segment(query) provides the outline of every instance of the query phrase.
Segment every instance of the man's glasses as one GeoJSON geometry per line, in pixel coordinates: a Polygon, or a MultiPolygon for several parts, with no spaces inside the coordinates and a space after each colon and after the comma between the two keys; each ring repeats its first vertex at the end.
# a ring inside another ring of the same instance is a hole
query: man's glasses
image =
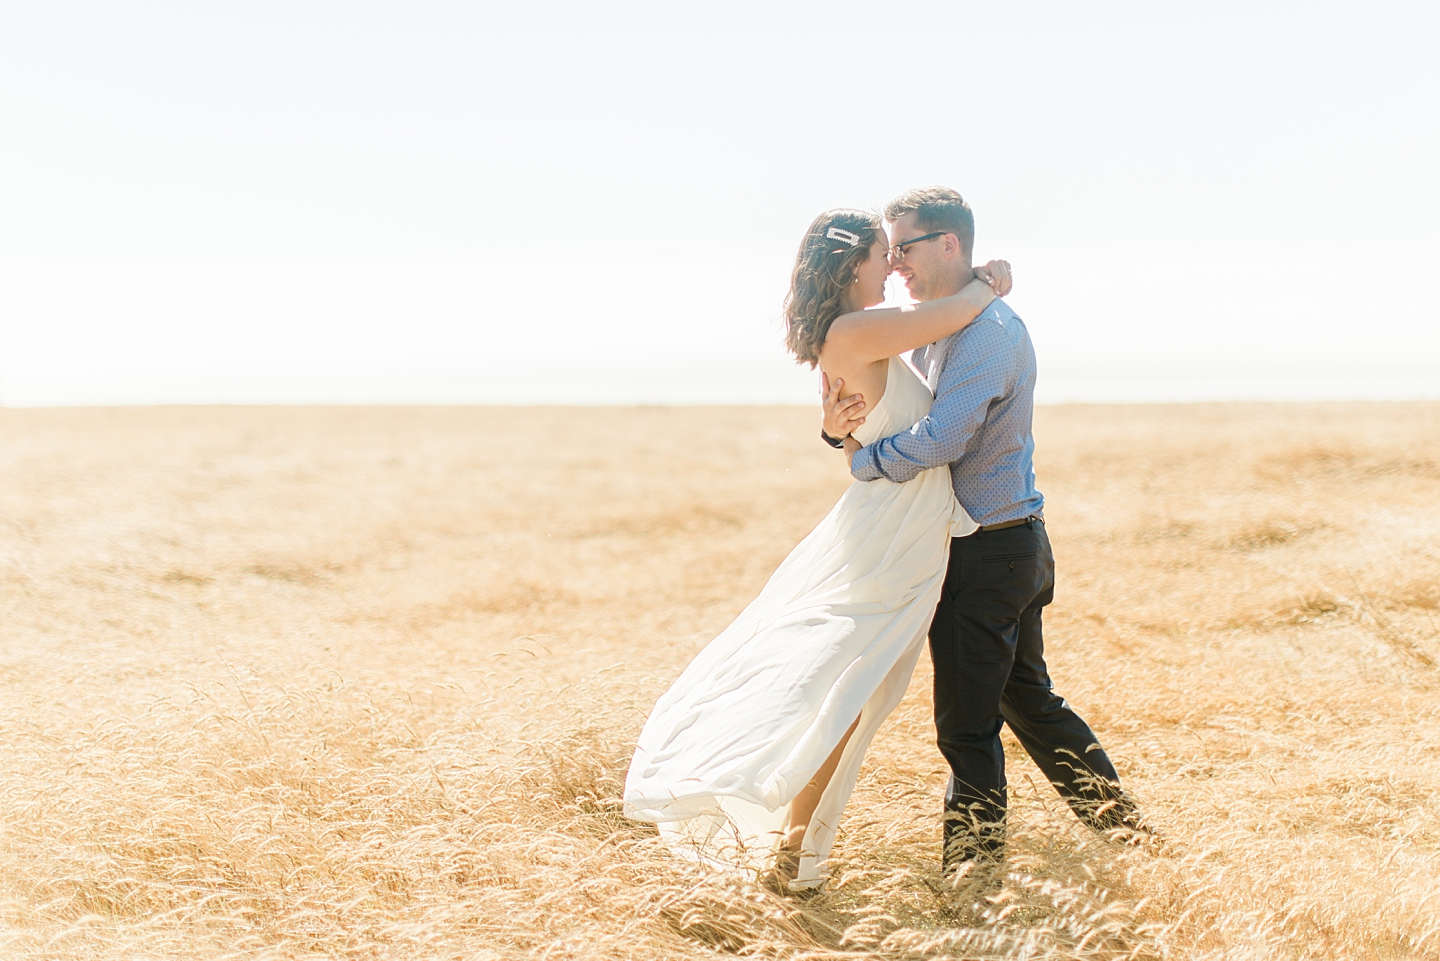
{"type": "Polygon", "coordinates": [[[898,243],[888,248],[887,254],[889,262],[893,266],[897,266],[904,261],[907,248],[916,244],[943,236],[951,231],[937,231],[920,237],[898,243]]]}

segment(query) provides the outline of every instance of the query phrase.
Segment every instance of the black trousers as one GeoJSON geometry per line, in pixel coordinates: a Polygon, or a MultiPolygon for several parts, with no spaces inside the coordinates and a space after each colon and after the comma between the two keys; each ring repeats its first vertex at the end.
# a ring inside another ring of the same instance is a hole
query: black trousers
{"type": "Polygon", "coordinates": [[[1116,771],[1088,725],[1053,688],[1044,659],[1041,611],[1053,599],[1054,561],[1044,522],[1036,518],[1022,525],[953,539],[944,589],[928,634],[934,665],[934,703],[939,746],[953,771],[946,794],[945,862],[997,854],[1003,846],[1007,795],[1004,756],[1000,738],[1002,723],[1007,724],[1046,777],[1083,820],[1100,829],[1113,825],[1128,805],[1120,791],[1116,771]]]}

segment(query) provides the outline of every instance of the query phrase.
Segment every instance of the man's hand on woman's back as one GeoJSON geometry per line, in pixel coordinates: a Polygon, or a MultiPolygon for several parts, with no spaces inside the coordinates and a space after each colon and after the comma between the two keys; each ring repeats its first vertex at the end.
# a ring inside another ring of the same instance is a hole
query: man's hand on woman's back
{"type": "Polygon", "coordinates": [[[822,430],[829,437],[838,439],[846,437],[863,424],[866,420],[861,414],[866,406],[862,394],[853,394],[846,397],[841,397],[844,381],[837,378],[832,384],[827,375],[822,370],[822,411],[823,415],[822,430]]]}

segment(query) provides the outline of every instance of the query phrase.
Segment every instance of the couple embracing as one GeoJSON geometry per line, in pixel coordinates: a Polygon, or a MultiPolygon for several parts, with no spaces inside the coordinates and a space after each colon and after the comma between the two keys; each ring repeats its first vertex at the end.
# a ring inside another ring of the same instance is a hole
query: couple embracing
{"type": "Polygon", "coordinates": [[[822,437],[847,455],[854,482],[827,516],[784,560],[755,600],[697,656],[655,706],[640,736],[625,785],[625,813],[655,823],[668,846],[681,856],[717,865],[755,869],[772,890],[816,888],[869,741],[904,694],[927,635],[934,666],[934,708],[939,747],[951,769],[942,818],[941,866],[949,874],[992,866],[1004,856],[1007,793],[1000,730],[1005,723],[1082,821],[1102,832],[1145,830],[1092,730],[1053,688],[1043,657],[1042,612],[1053,596],[1054,564],[1032,466],[1032,415],[1036,365],[1028,331],[1000,297],[1009,290],[1009,267],[1002,260],[972,269],[974,215],[957,192],[937,187],[909,191],[887,206],[884,218],[857,210],[830,210],[816,219],[801,242],[785,307],[788,347],[798,360],[822,368],[826,386],[822,437]],[[876,310],[890,273],[899,273],[917,304],[876,310]],[[922,380],[898,356],[910,350],[922,380]]]}

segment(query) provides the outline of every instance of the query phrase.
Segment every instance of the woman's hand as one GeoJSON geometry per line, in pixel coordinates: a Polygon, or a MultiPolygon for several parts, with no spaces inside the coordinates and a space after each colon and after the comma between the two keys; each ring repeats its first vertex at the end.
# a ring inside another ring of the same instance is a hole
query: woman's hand
{"type": "Polygon", "coordinates": [[[1013,286],[1010,264],[1004,260],[993,260],[980,267],[974,268],[974,273],[976,277],[991,286],[997,296],[1002,297],[1007,296],[1013,286]]]}

